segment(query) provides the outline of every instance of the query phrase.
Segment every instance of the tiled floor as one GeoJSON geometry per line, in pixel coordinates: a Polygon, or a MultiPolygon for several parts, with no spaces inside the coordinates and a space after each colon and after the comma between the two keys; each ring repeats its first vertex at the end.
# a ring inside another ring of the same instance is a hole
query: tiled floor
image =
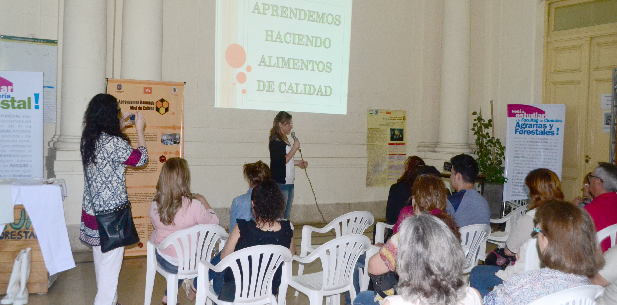
{"type": "MultiPolygon", "coordinates": [[[[29,304],[34,305],[86,304],[93,304],[96,291],[96,286],[94,266],[91,260],[91,255],[83,253],[75,257],[77,261],[83,261],[76,264],[76,268],[60,273],[56,281],[49,290],[48,294],[31,294],[29,304]]],[[[119,281],[119,302],[125,305],[144,304],[146,264],[146,257],[124,258],[119,281]]],[[[159,304],[165,290],[166,283],[163,277],[157,274],[152,299],[152,304],[159,304]]],[[[298,297],[293,296],[295,290],[289,288],[287,295],[287,305],[309,305],[308,298],[300,293],[298,297]]],[[[333,233],[313,238],[314,244],[321,244],[333,238],[333,233]]],[[[298,255],[300,249],[301,227],[294,230],[294,239],[298,255]]],[[[185,297],[184,291],[180,289],[178,300],[180,304],[194,304],[185,297]]],[[[318,263],[306,267],[305,273],[320,271],[321,268],[318,263]]],[[[365,234],[372,238],[372,227],[370,231],[365,234]]],[[[294,264],[294,274],[296,274],[297,264],[294,264]]],[[[344,297],[341,297],[341,302],[344,303],[344,297]]],[[[316,225],[320,227],[324,225],[316,225]]]]}

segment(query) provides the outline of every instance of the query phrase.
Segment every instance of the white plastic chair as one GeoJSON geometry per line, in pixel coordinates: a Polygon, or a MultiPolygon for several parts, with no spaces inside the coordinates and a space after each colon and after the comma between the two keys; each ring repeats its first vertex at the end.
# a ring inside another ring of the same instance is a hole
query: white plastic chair
{"type": "MultiPolygon", "coordinates": [[[[245,248],[232,253],[223,259],[214,267],[209,260],[202,260],[198,266],[198,275],[199,279],[197,288],[196,305],[205,305],[207,300],[209,305],[213,301],[217,304],[268,304],[277,305],[277,301],[272,292],[272,285],[274,274],[281,264],[289,265],[290,269],[292,256],[291,252],[288,248],[277,245],[261,245],[245,248]],[[233,303],[219,300],[217,295],[208,281],[200,280],[208,278],[210,270],[217,272],[222,272],[229,267],[233,271],[235,283],[235,295],[233,303]]],[[[282,274],[279,290],[279,297],[285,299],[287,288],[287,284],[282,274]]]]}
{"type": "Polygon", "coordinates": [[[530,238],[526,243],[526,250],[524,259],[525,261],[525,267],[524,271],[527,271],[539,269],[541,264],[539,253],[537,246],[537,238],[530,238]]]}
{"type": "MultiPolygon", "coordinates": [[[[366,229],[374,223],[374,217],[370,212],[364,211],[355,211],[340,216],[333,220],[323,228],[317,228],[307,225],[303,226],[302,233],[300,257],[305,257],[317,248],[317,246],[311,244],[312,232],[320,233],[326,233],[334,230],[336,238],[343,236],[355,234],[363,234],[366,229]]],[[[301,264],[298,270],[298,275],[303,275],[304,265],[301,264]]],[[[296,291],[296,296],[298,295],[296,291]]]]}
{"type": "Polygon", "coordinates": [[[523,205],[518,207],[510,213],[504,217],[500,219],[490,219],[490,223],[497,224],[506,223],[505,230],[492,232],[488,237],[487,242],[489,242],[497,245],[498,247],[503,248],[512,228],[515,226],[519,218],[525,214],[527,210],[527,206],[523,205]]]}
{"type": "Polygon", "coordinates": [[[384,239],[385,229],[392,229],[394,225],[390,225],[386,223],[382,222],[377,222],[375,226],[375,237],[374,244],[366,251],[365,264],[365,268],[362,270],[360,270],[360,291],[362,292],[368,290],[368,287],[370,279],[368,272],[368,263],[371,257],[375,254],[379,252],[380,247],[376,246],[378,244],[384,244],[384,239]]]}
{"type": "Polygon", "coordinates": [[[193,278],[197,276],[197,266],[199,261],[204,260],[210,261],[216,243],[220,243],[227,239],[228,235],[224,228],[218,225],[210,224],[204,225],[197,225],[187,229],[178,231],[165,238],[159,245],[155,245],[149,240],[147,243],[147,271],[146,276],[145,299],[144,304],[149,305],[151,301],[156,272],[165,277],[167,282],[167,290],[168,304],[176,304],[178,291],[178,279],[193,278]],[[169,273],[162,269],[156,260],[155,253],[157,249],[161,250],[167,248],[168,246],[173,247],[178,255],[178,274],[173,274],[169,273]]]}
{"type": "Polygon", "coordinates": [[[367,250],[370,246],[370,239],[363,235],[349,235],[337,238],[326,243],[316,249],[306,257],[302,257],[294,256],[293,259],[299,262],[301,266],[320,259],[323,271],[315,273],[302,275],[292,276],[291,265],[286,268],[284,272],[284,276],[288,281],[289,285],[299,291],[307,295],[310,301],[310,305],[321,305],[324,297],[329,297],[329,304],[336,305],[340,303],[340,294],[349,290],[352,304],[356,296],[355,289],[353,285],[353,275],[355,266],[359,256],[367,250]]]}
{"type": "Polygon", "coordinates": [[[491,231],[490,226],[483,224],[477,224],[475,225],[471,225],[460,228],[461,240],[461,244],[466,256],[466,262],[463,273],[469,273],[473,267],[477,266],[479,259],[484,259],[486,250],[486,244],[487,238],[491,231]]]}
{"type": "Polygon", "coordinates": [[[528,305],[563,305],[567,304],[572,305],[591,305],[596,304],[595,299],[600,296],[603,290],[601,286],[595,285],[584,285],[560,291],[533,301],[528,305]]]}
{"type": "Polygon", "coordinates": [[[617,224],[614,224],[603,229],[597,233],[598,241],[600,243],[605,239],[610,237],[611,242],[610,245],[611,248],[615,246],[617,239],[617,224]]]}

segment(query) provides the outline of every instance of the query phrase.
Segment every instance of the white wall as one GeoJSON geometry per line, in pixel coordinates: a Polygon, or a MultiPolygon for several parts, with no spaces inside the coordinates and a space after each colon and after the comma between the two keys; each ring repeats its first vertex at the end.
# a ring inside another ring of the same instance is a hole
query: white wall
{"type": "MultiPolygon", "coordinates": [[[[301,141],[304,157],[310,163],[308,171],[319,202],[344,209],[356,204],[377,207],[385,202],[388,188],[365,188],[366,162],[366,110],[370,108],[399,109],[408,110],[408,154],[416,154],[420,143],[437,143],[439,133],[439,101],[441,65],[442,1],[426,0],[395,0],[387,1],[355,0],[353,4],[348,111],[347,115],[293,113],[295,129],[301,141]]],[[[214,69],[215,1],[188,1],[170,0],[164,2],[163,80],[186,82],[185,101],[185,156],[191,165],[193,176],[193,190],[204,194],[213,206],[219,208],[229,207],[232,198],[245,192],[247,186],[242,177],[241,168],[243,164],[261,159],[268,163],[267,137],[275,112],[214,108],[214,69]]],[[[472,0],[472,18],[470,110],[482,109],[485,116],[490,112],[489,101],[495,100],[496,134],[505,140],[505,113],[507,103],[540,103],[544,2],[535,0],[472,0]]],[[[51,39],[58,39],[58,8],[62,0],[0,0],[0,34],[51,39]]],[[[109,43],[116,42],[108,48],[108,77],[118,77],[120,69],[121,14],[122,0],[109,0],[108,13],[109,43]]],[[[297,170],[295,210],[302,214],[291,217],[314,217],[313,196],[303,171],[297,170]]],[[[68,224],[78,224],[82,195],[70,192],[70,196],[65,203],[68,224]]],[[[340,213],[339,209],[329,209],[327,213],[340,213]]],[[[435,159],[432,164],[437,165],[444,161],[435,159]]]]}

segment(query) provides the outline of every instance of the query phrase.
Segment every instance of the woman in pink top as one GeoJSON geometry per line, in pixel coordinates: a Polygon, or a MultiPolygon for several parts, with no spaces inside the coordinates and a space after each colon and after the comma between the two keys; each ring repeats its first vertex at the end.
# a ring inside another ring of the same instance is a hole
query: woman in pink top
{"type": "MultiPolygon", "coordinates": [[[[150,239],[154,244],[158,244],[173,233],[200,224],[219,224],[219,219],[202,195],[190,193],[190,173],[187,161],[182,158],[170,158],[164,164],[160,174],[152,204],[149,213],[154,229],[150,239]]],[[[177,273],[178,258],[174,248],[170,246],[160,251],[156,250],[156,259],[160,266],[169,273],[177,273]]],[[[193,279],[193,285],[183,287],[187,292],[187,296],[191,301],[195,299],[195,294],[197,281],[193,279]]],[[[167,304],[166,291],[161,303],[167,304]]],[[[179,287],[183,281],[179,281],[179,287]]]]}

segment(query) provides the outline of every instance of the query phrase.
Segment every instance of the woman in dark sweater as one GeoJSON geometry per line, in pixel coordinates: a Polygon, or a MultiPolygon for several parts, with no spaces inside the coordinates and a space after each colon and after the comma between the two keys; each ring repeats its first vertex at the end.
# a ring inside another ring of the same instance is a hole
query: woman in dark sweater
{"type": "Polygon", "coordinates": [[[417,168],[425,165],[424,161],[418,156],[409,156],[405,163],[405,171],[395,184],[390,187],[386,210],[386,222],[392,226],[396,223],[401,210],[406,206],[410,205],[411,190],[416,176],[414,174],[417,168]]]}

